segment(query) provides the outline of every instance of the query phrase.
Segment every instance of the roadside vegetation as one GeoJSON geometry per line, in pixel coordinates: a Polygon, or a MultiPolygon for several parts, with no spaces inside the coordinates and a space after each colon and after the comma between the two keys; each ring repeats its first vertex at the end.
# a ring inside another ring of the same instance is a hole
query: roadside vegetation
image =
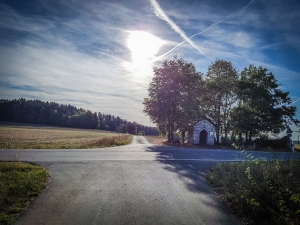
{"type": "Polygon", "coordinates": [[[214,191],[219,194],[223,203],[229,207],[234,214],[246,224],[270,224],[293,225],[300,224],[300,161],[281,161],[275,160],[266,162],[257,160],[252,155],[247,155],[252,159],[250,162],[230,163],[218,164],[209,171],[207,175],[207,179],[211,184],[214,191]]]}
{"type": "Polygon", "coordinates": [[[0,181],[1,179],[0,188],[0,224],[9,224],[13,223],[19,214],[24,211],[34,197],[41,193],[41,192],[45,186],[49,176],[48,172],[43,168],[39,166],[25,163],[11,162],[0,162],[0,181]]]}
{"type": "Polygon", "coordinates": [[[167,137],[165,136],[145,136],[145,137],[151,144],[160,145],[164,145],[167,140],[167,137]]]}
{"type": "Polygon", "coordinates": [[[125,145],[130,143],[132,139],[132,135],[128,134],[121,134],[104,131],[94,130],[81,129],[65,128],[34,126],[14,126],[2,125],[0,128],[0,148],[5,149],[76,149],[100,147],[107,147],[125,145]]]}

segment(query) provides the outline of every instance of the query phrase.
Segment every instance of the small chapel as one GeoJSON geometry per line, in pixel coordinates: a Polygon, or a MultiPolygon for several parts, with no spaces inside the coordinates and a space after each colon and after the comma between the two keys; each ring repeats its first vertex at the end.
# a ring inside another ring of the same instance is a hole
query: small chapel
{"type": "Polygon", "coordinates": [[[209,145],[214,145],[215,141],[215,135],[214,137],[215,131],[215,127],[213,123],[207,119],[204,119],[194,124],[193,131],[192,140],[192,144],[209,145]]]}

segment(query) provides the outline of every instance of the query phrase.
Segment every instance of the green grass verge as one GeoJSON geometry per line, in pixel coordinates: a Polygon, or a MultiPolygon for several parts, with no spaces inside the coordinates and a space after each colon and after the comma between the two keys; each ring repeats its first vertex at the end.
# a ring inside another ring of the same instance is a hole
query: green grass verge
{"type": "Polygon", "coordinates": [[[40,193],[45,186],[49,176],[48,172],[43,168],[39,166],[25,163],[9,162],[0,162],[0,224],[10,224],[14,222],[17,217],[29,204],[32,199],[40,193]]]}
{"type": "Polygon", "coordinates": [[[220,195],[223,203],[229,207],[234,214],[246,224],[276,224],[285,225],[283,224],[293,225],[300,224],[300,161],[272,161],[264,162],[254,159],[250,162],[230,163],[218,164],[207,173],[207,178],[216,193],[220,195]]]}

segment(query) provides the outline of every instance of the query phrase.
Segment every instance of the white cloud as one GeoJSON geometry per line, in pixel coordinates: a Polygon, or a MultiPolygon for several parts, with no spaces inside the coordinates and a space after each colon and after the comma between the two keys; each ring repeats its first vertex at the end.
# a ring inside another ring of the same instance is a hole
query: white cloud
{"type": "MultiPolygon", "coordinates": [[[[142,101],[146,94],[147,85],[144,84],[141,92],[141,84],[137,84],[134,80],[130,80],[130,75],[120,67],[119,62],[105,57],[97,58],[70,50],[67,51],[53,48],[49,49],[41,46],[33,46],[28,45],[15,48],[1,48],[0,53],[1,60],[0,65],[2,69],[1,81],[18,86],[14,91],[10,93],[10,98],[27,97],[34,96],[50,101],[55,101],[67,103],[66,99],[71,100],[75,103],[78,102],[77,106],[98,111],[119,115],[123,114],[125,119],[134,120],[137,116],[141,120],[136,122],[144,123],[140,114],[143,108],[142,101]],[[26,86],[39,88],[40,92],[21,90],[26,86]],[[89,102],[91,104],[81,104],[82,99],[89,102]]],[[[8,96],[8,91],[1,90],[1,97],[8,96]]]]}
{"type": "MultiPolygon", "coordinates": [[[[154,7],[162,20],[158,18],[150,7],[155,5],[156,1],[135,1],[134,8],[131,1],[116,2],[112,1],[76,1],[68,2],[57,0],[46,1],[40,0],[41,4],[35,7],[50,12],[46,15],[30,14],[22,14],[18,11],[2,4],[0,6],[0,30],[3,34],[0,40],[0,83],[5,84],[0,93],[1,97],[11,98],[18,97],[36,98],[63,103],[71,103],[77,106],[84,108],[122,116],[126,119],[144,123],[149,121],[141,112],[143,108],[142,101],[147,95],[147,90],[151,77],[150,65],[147,77],[138,77],[136,71],[126,69],[123,64],[132,65],[131,56],[126,44],[126,39],[129,31],[142,30],[149,32],[163,40],[164,44],[160,50],[161,60],[173,58],[175,54],[195,64],[199,71],[206,73],[208,66],[216,59],[223,59],[232,61],[240,71],[251,63],[264,66],[273,72],[285,90],[291,90],[293,98],[297,99],[299,78],[300,74],[293,71],[279,61],[275,61],[273,56],[264,52],[272,51],[280,55],[280,48],[286,45],[299,51],[300,42],[295,27],[299,27],[299,11],[297,7],[292,8],[289,12],[284,11],[283,6],[287,3],[278,1],[274,3],[253,1],[238,1],[227,7],[221,4],[214,7],[215,2],[207,1],[194,1],[193,5],[182,1],[159,1],[163,7],[154,7]]],[[[162,61],[157,61],[155,65],[160,66],[162,61]]]]}

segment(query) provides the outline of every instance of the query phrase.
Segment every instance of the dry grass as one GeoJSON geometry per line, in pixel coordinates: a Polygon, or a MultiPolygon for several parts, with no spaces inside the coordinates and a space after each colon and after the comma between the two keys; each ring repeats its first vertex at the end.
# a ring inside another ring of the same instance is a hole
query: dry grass
{"type": "Polygon", "coordinates": [[[30,148],[35,149],[60,149],[81,148],[102,147],[122,145],[131,143],[130,142],[133,136],[129,135],[119,134],[110,132],[95,130],[74,129],[70,128],[45,127],[37,126],[30,126],[0,125],[0,148],[11,149],[26,149],[30,148]]]}
{"type": "MultiPolygon", "coordinates": [[[[186,142],[184,144],[174,143],[168,143],[167,141],[167,137],[165,136],[145,136],[151,144],[159,145],[163,145],[181,147],[197,149],[228,149],[232,150],[235,149],[231,146],[215,145],[196,145],[190,144],[186,142]]],[[[181,138],[178,139],[181,141],[181,138]]]]}
{"type": "Polygon", "coordinates": [[[167,138],[163,136],[145,136],[150,143],[153,144],[157,145],[161,145],[165,144],[165,143],[167,140],[167,138]]]}

